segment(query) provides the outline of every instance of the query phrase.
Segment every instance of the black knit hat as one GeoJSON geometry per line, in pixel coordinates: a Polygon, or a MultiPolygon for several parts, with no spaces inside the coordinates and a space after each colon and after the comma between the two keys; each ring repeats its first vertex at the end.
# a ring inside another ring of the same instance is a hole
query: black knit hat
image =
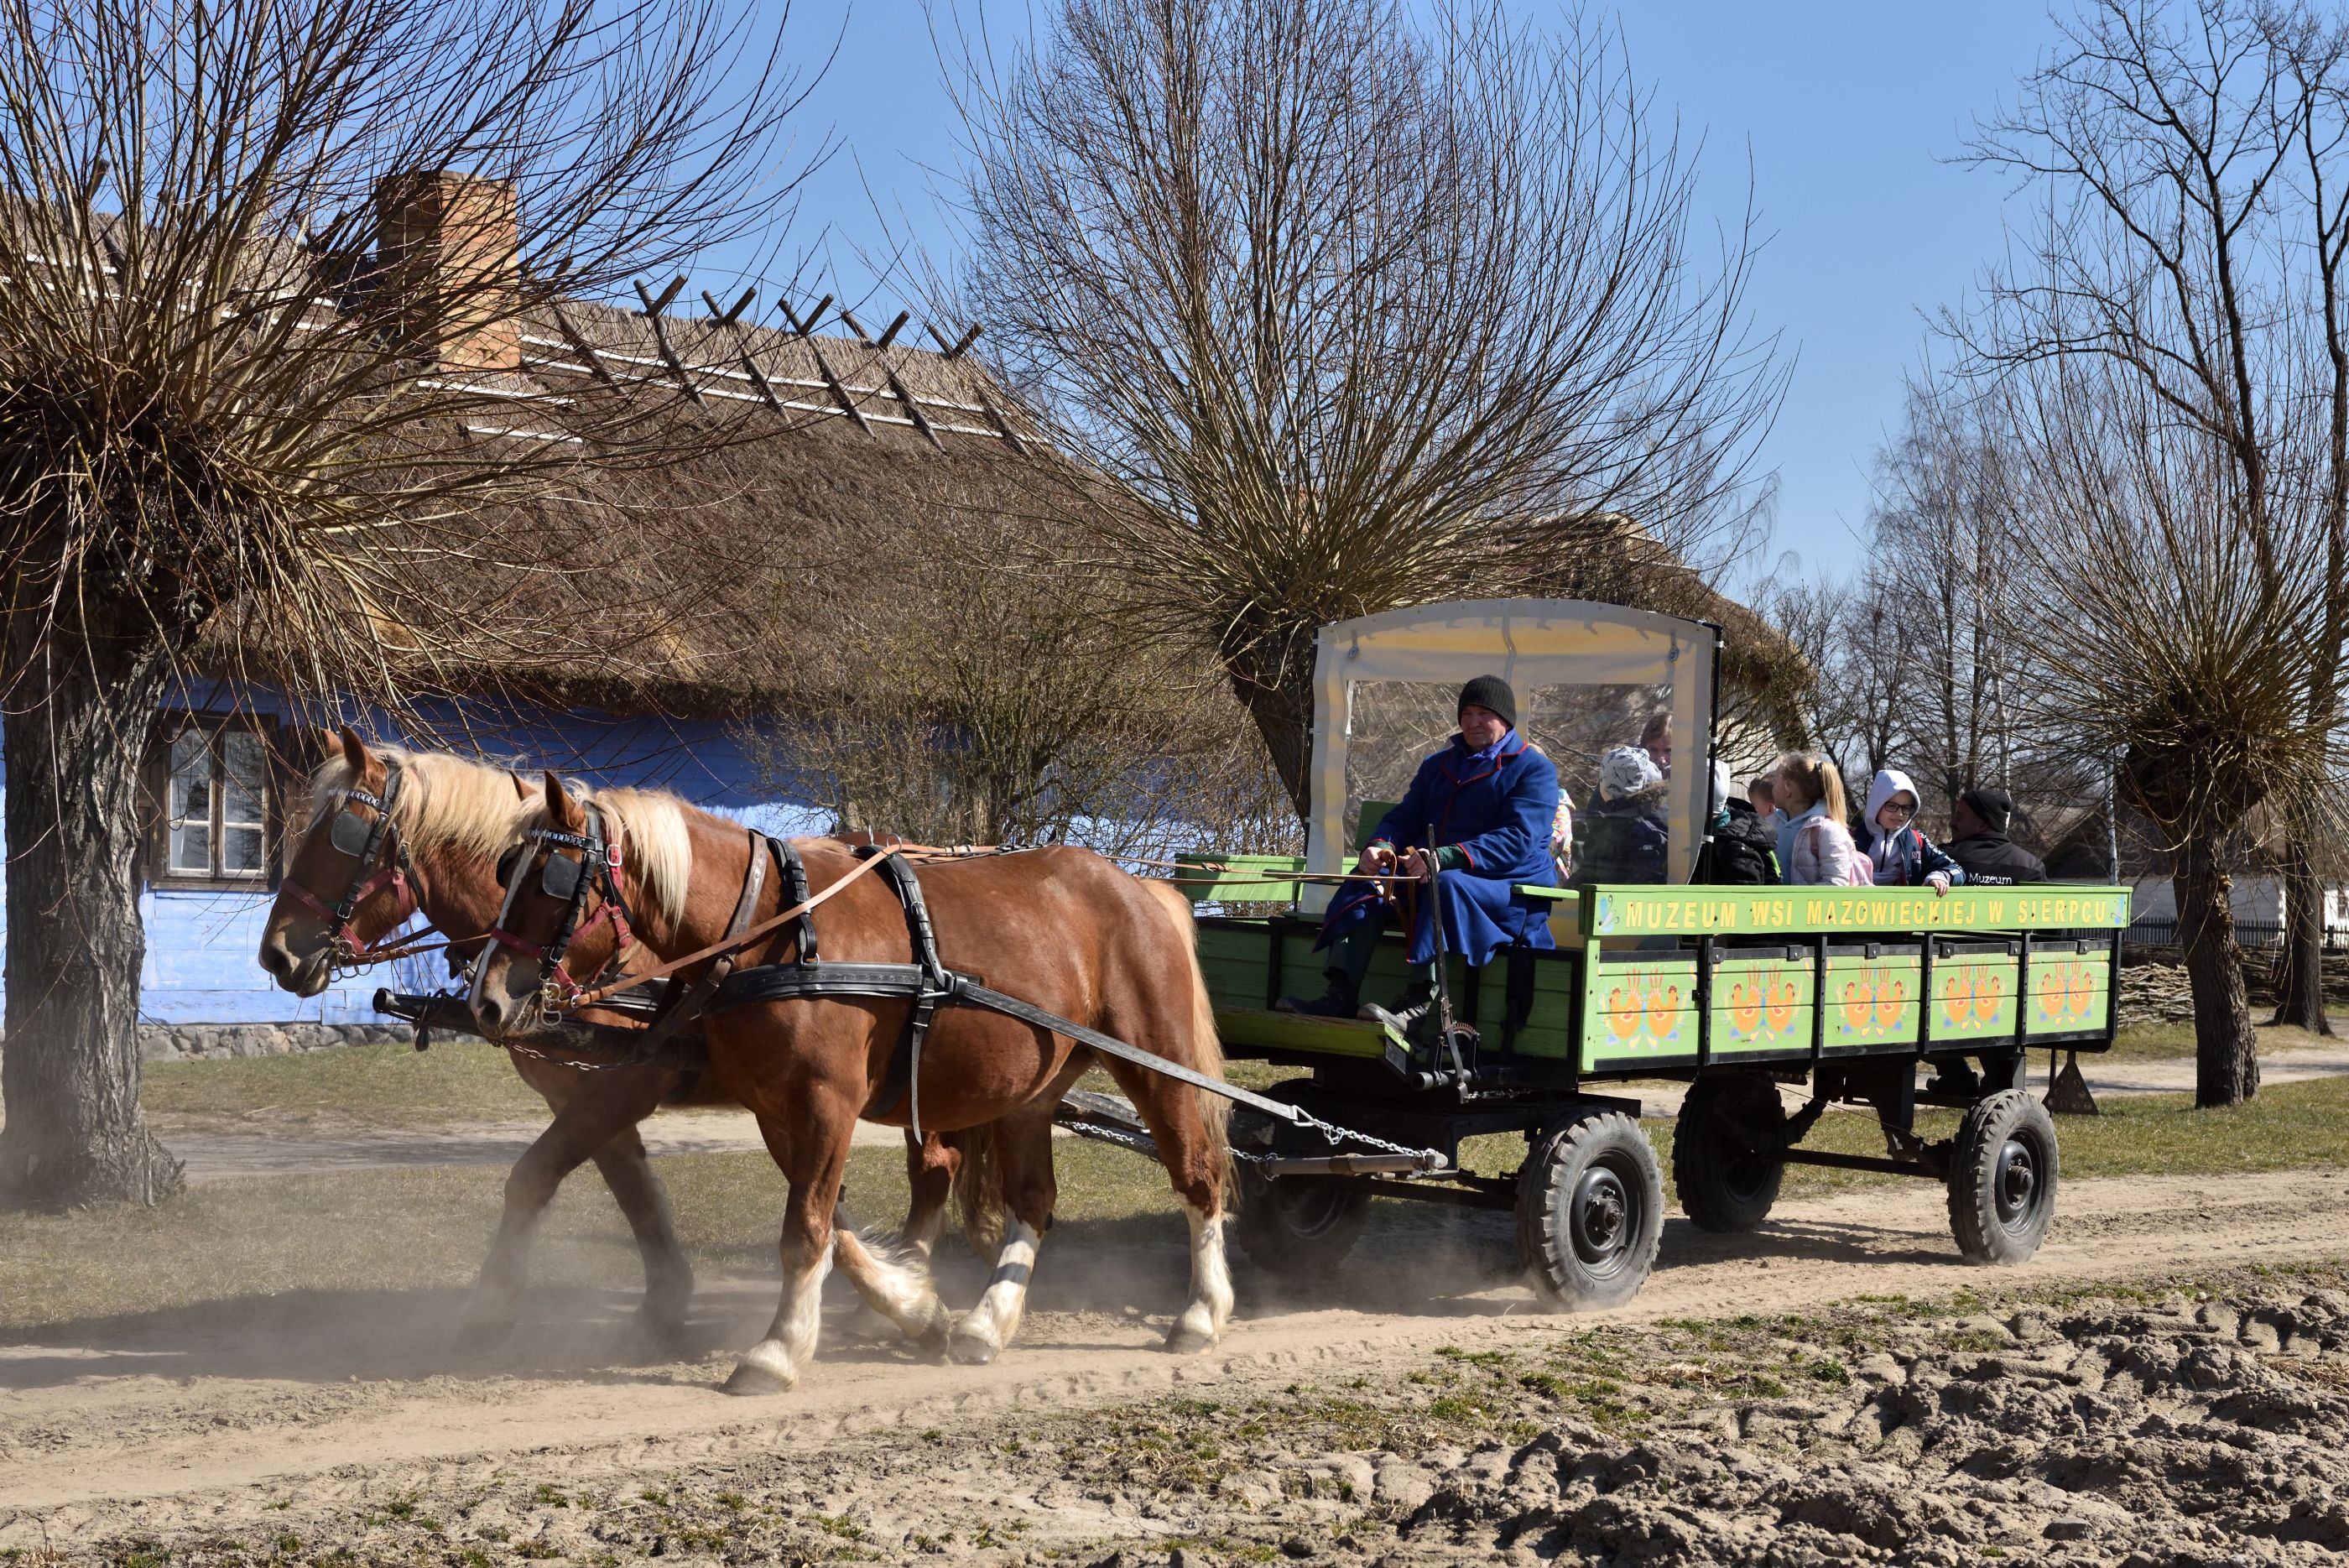
{"type": "Polygon", "coordinates": [[[1463,710],[1470,705],[1481,706],[1495,713],[1509,726],[1515,728],[1517,717],[1515,695],[1508,684],[1498,676],[1486,674],[1472,679],[1462,689],[1457,708],[1463,710]]]}
{"type": "Polygon", "coordinates": [[[2002,834],[2008,831],[2014,807],[2011,796],[2002,790],[1985,786],[1977,786],[1962,792],[1960,798],[1992,831],[2002,834]]]}

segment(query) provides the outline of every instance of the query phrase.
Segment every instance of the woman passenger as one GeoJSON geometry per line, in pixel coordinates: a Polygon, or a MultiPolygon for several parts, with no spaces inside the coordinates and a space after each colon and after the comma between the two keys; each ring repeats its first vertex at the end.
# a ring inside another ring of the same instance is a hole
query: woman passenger
{"type": "Polygon", "coordinates": [[[1871,885],[1873,878],[1869,858],[1857,849],[1845,823],[1847,802],[1839,772],[1831,762],[1816,753],[1788,752],[1781,756],[1772,774],[1779,823],[1777,841],[1780,870],[1786,885],[1871,885]]]}

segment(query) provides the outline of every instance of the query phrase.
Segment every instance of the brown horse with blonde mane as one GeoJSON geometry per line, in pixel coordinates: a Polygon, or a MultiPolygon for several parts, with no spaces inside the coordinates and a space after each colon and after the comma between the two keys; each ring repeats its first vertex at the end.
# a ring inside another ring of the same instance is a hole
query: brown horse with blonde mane
{"type": "MultiPolygon", "coordinates": [[[[989,1360],[1017,1331],[1038,1246],[1053,1208],[1052,1114],[1072,1082],[1098,1060],[1135,1104],[1188,1215],[1192,1233],[1191,1297],[1168,1334],[1170,1349],[1203,1348],[1219,1337],[1233,1302],[1223,1242],[1223,1100],[1001,1012],[939,1006],[902,1097],[890,1092],[915,1003],[905,996],[832,993],[743,1002],[709,1012],[703,1023],[711,1067],[754,1114],[790,1189],[779,1248],[784,1282],[769,1334],[741,1359],[726,1386],[739,1393],[792,1389],[816,1347],[820,1284],[834,1256],[834,1212],[854,1128],[860,1116],[905,1126],[916,1105],[924,1131],[996,1126],[993,1143],[1009,1216],[997,1265],[978,1305],[951,1329],[948,1348],[961,1360],[989,1360]]],[[[481,1031],[493,1040],[540,1017],[552,973],[563,996],[570,979],[612,973],[626,932],[665,962],[688,958],[786,909],[787,890],[768,880],[740,927],[734,921],[756,844],[740,826],[652,791],[604,790],[574,800],[549,773],[524,848],[510,867],[497,944],[475,966],[471,1004],[481,1031]]],[[[1016,999],[1197,1072],[1220,1077],[1221,1054],[1194,944],[1191,908],[1171,884],[1136,879],[1089,851],[1062,847],[921,862],[918,879],[943,965],[1016,999]]],[[[916,955],[905,906],[849,846],[829,839],[792,840],[818,892],[847,883],[812,914],[824,963],[905,965],[916,955]]],[[[908,1278],[843,1234],[839,1259],[868,1302],[909,1328],[936,1321],[927,1277],[908,1278]]],[[[739,955],[745,967],[784,962],[797,951],[796,921],[753,940],[739,955]]]]}
{"type": "MultiPolygon", "coordinates": [[[[495,867],[538,814],[539,781],[453,755],[368,746],[346,726],[310,780],[308,816],[299,834],[289,836],[279,891],[264,929],[258,962],[285,990],[306,998],[326,990],[339,963],[380,943],[417,911],[449,939],[452,967],[478,953],[503,900],[495,867]],[[336,842],[336,823],[347,813],[374,841],[336,842]]],[[[723,1106],[734,1100],[716,1077],[657,1062],[599,1069],[510,1049],[515,1072],[547,1102],[554,1119],[514,1165],[506,1181],[502,1218],[463,1318],[471,1338],[500,1334],[513,1323],[536,1229],[563,1179],[592,1158],[629,1224],[643,1260],[647,1288],[639,1316],[657,1334],[673,1336],[683,1325],[695,1284],[661,1184],[647,1160],[638,1125],[660,1105],[723,1106]]],[[[908,1147],[912,1199],[902,1242],[925,1263],[939,1231],[960,1154],[936,1137],[908,1147]]],[[[583,1022],[627,1023],[623,1015],[588,1010],[583,1022]]]]}

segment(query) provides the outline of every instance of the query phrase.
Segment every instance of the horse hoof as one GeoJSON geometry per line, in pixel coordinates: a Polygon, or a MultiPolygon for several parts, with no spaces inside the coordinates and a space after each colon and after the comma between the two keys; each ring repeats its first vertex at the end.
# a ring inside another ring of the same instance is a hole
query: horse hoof
{"type": "Polygon", "coordinates": [[[1179,1355],[1195,1354],[1211,1348],[1217,1343],[1217,1336],[1178,1321],[1170,1331],[1165,1343],[1165,1349],[1170,1353],[1179,1355]]]}
{"type": "Polygon", "coordinates": [[[725,1393],[739,1396],[761,1396],[790,1393],[797,1386],[798,1376],[780,1352],[761,1346],[745,1355],[722,1386],[725,1393]]]}
{"type": "Polygon", "coordinates": [[[1000,1346],[978,1335],[957,1333],[947,1335],[946,1345],[948,1355],[957,1363],[968,1366],[986,1366],[990,1364],[1000,1352],[1000,1346]]]}

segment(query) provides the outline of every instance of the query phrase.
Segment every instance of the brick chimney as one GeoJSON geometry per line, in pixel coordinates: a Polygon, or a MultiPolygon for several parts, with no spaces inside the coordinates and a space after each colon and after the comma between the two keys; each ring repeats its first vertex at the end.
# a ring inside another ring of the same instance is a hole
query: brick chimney
{"type": "Polygon", "coordinates": [[[396,312],[402,337],[432,349],[435,361],[444,369],[518,372],[521,369],[521,325],[514,313],[520,270],[518,218],[514,187],[505,182],[440,171],[394,174],[378,182],[376,194],[378,287],[396,312]]]}

